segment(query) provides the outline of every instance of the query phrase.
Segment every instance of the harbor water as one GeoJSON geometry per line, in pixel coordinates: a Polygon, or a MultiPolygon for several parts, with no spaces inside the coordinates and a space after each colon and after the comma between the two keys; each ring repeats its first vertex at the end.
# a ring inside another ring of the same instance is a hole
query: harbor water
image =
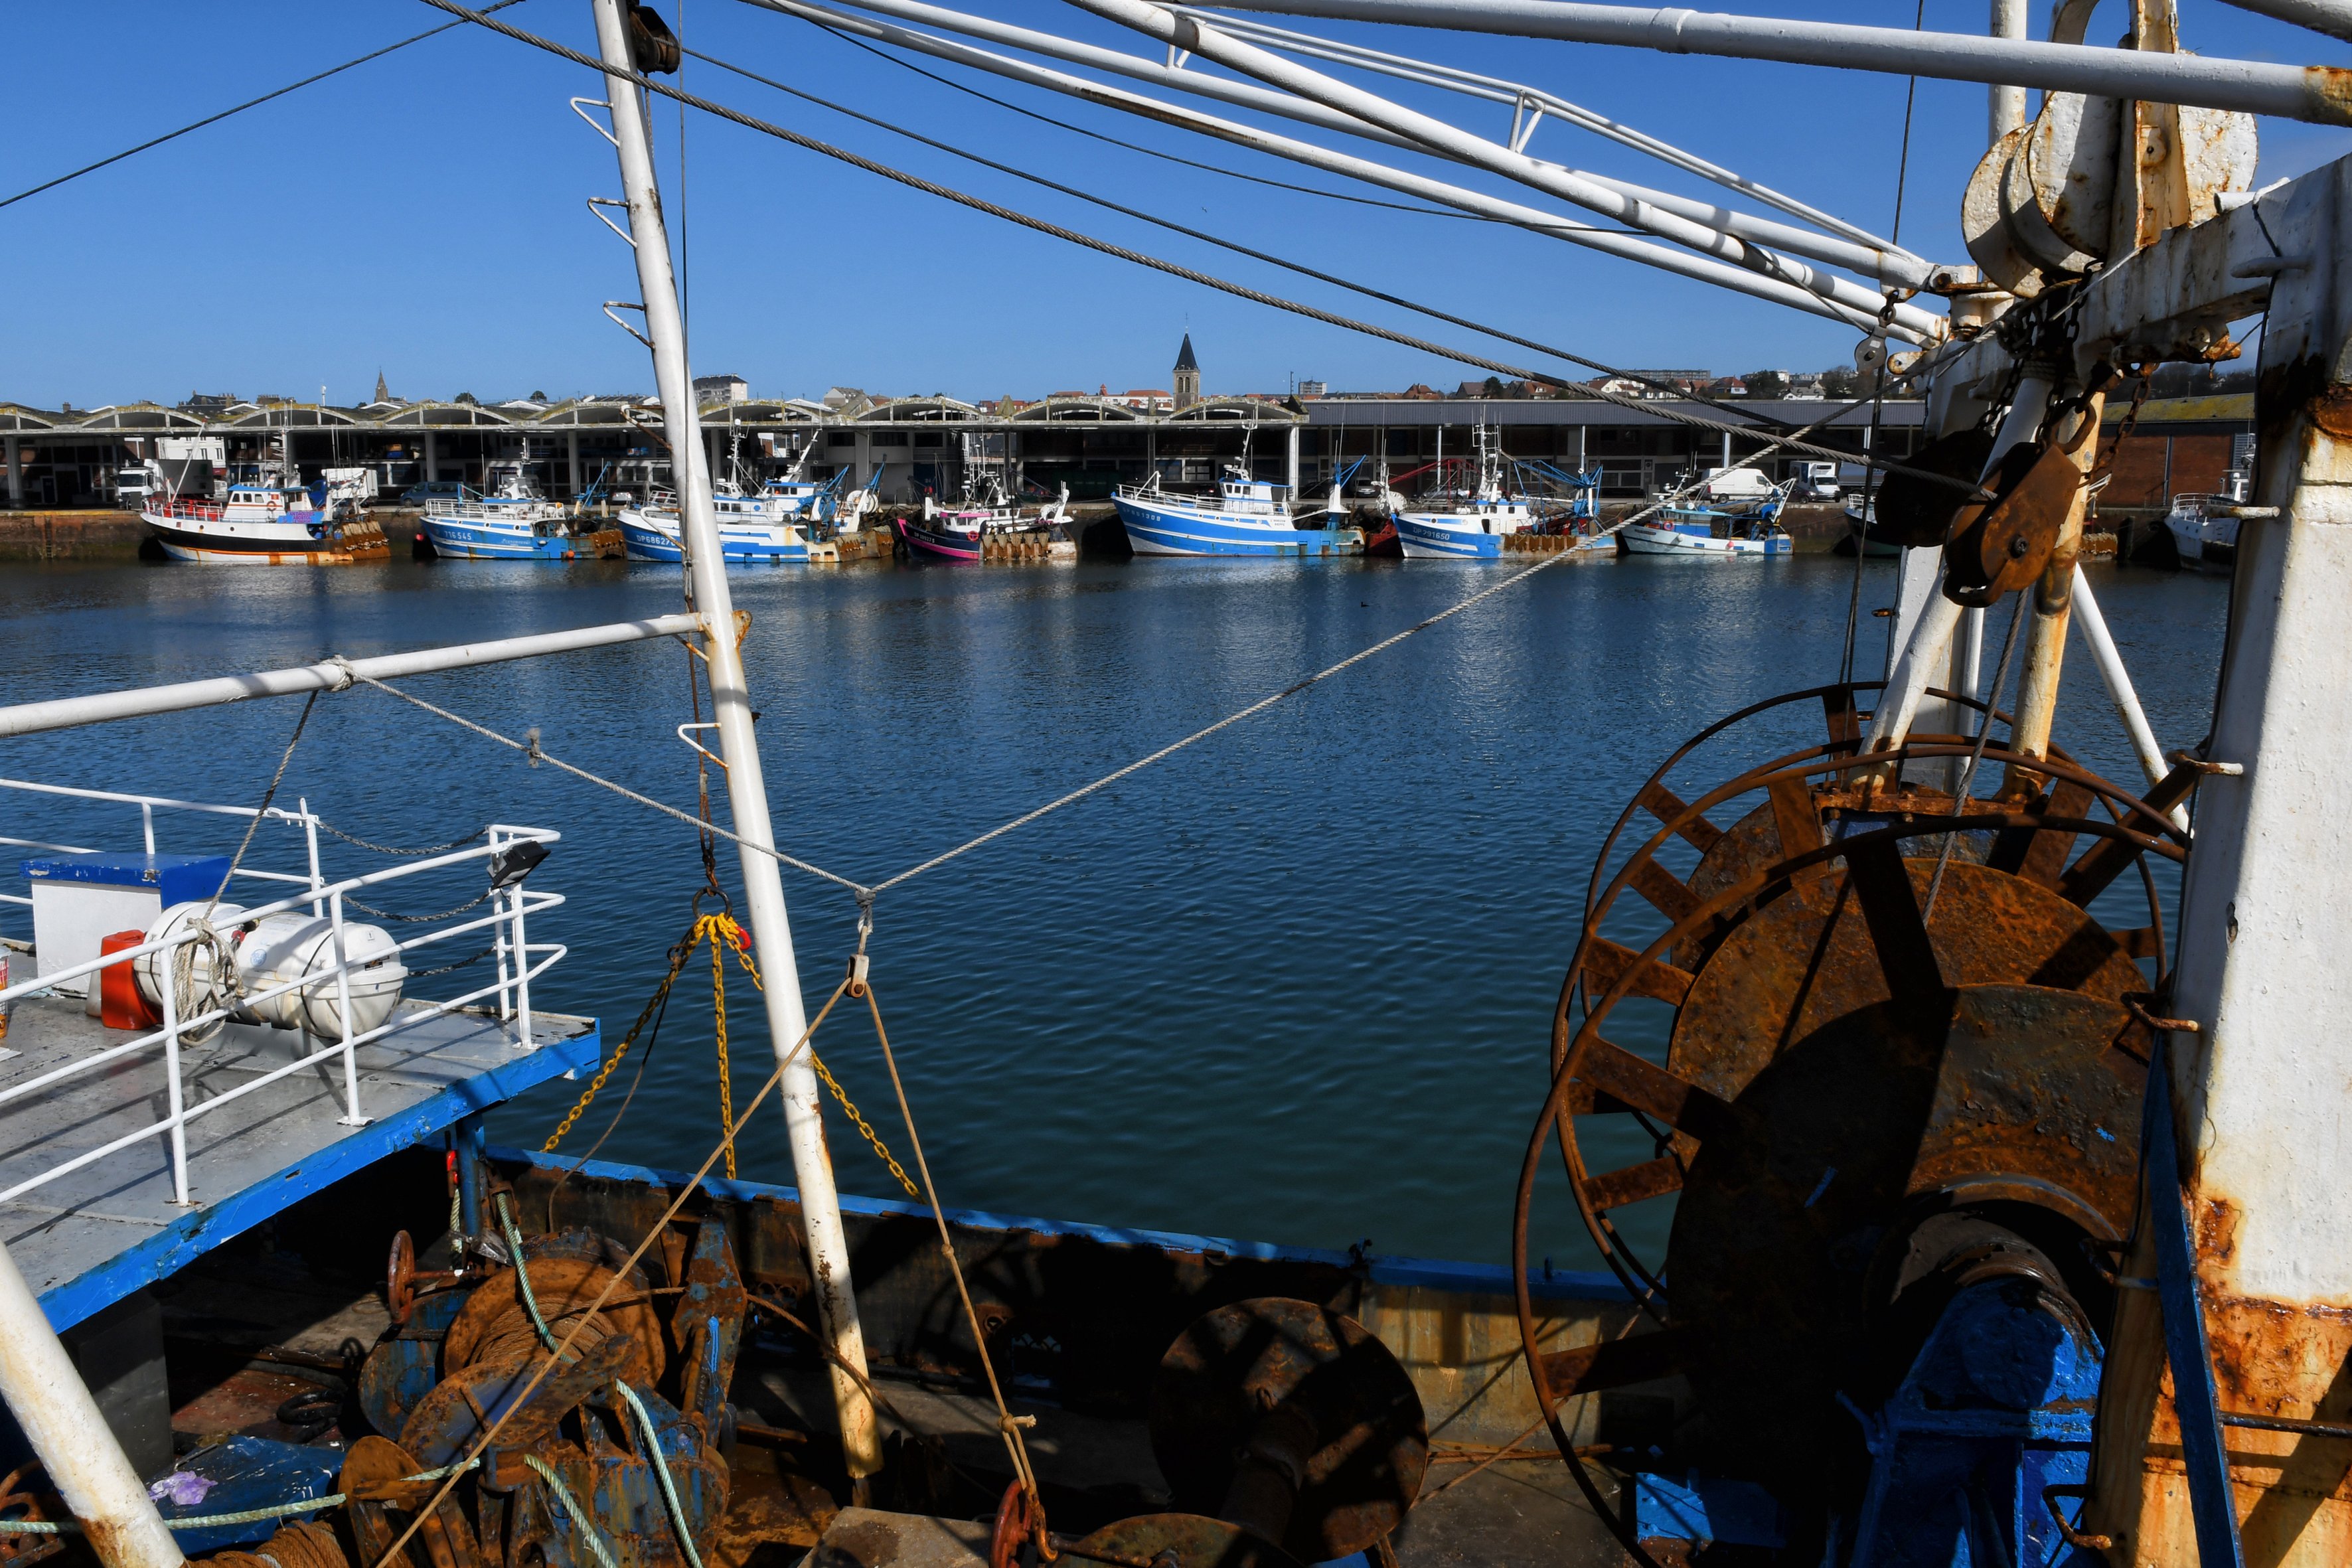
{"type": "MultiPolygon", "coordinates": [[[[870,943],[874,982],[944,1200],[952,1208],[1495,1262],[1507,1256],[1510,1189],[1546,1079],[1549,1029],[1598,843],[1641,781],[1689,732],[1755,700],[1835,679],[1854,567],[1824,556],[1763,562],[1622,561],[1551,568],[1317,686],[884,895],[870,943]]],[[[1058,568],[793,570],[737,576],[780,847],[861,882],[879,882],[1423,619],[1514,569],[1436,563],[1136,563],[1058,568]]],[[[405,563],[319,571],[12,564],[0,584],[0,703],[637,617],[680,607],[675,571],[608,563],[510,567],[405,563]]],[[[493,820],[556,827],[565,837],[533,881],[571,900],[530,930],[572,950],[534,997],[540,1006],[602,1016],[609,1052],[659,980],[704,878],[691,830],[364,688],[318,700],[279,790],[362,839],[407,847],[451,841],[493,820]]],[[[633,789],[692,808],[688,654],[662,643],[415,679],[407,689],[633,789]]],[[[0,776],[251,805],[266,788],[303,708],[286,699],[5,742],[0,776]]],[[[584,1154],[646,1071],[598,1158],[691,1170],[717,1140],[719,1099],[707,955],[696,955],[648,1055],[642,1042],[562,1146],[584,1154]]],[[[2190,746],[2206,731],[2227,605],[2222,581],[2095,566],[2090,575],[2163,744],[2190,746]]],[[[837,887],[787,870],[803,989],[821,1002],[855,945],[856,903],[837,887]]],[[[906,1140],[866,1014],[842,1009],[815,1041],[828,1067],[903,1160],[906,1140]]],[[[136,849],[137,813],[2,792],[7,836],[136,849]]],[[[2140,777],[2077,639],[2059,743],[2119,783],[2140,777]]],[[[737,1104],[769,1074],[767,1032],[747,977],[733,970],[727,994],[737,1104]]],[[[497,1113],[492,1141],[538,1148],[583,1085],[560,1082],[497,1113]]],[[[1550,1194],[1531,1250],[1563,1268],[1595,1266],[1570,1204],[1550,1194]]],[[[833,1107],[834,1157],[845,1191],[905,1195],[833,1107]]],[[[763,1109],[740,1142],[743,1176],[790,1183],[780,1117],[763,1109]]],[[[1861,670],[1878,673],[1893,567],[1872,562],[1863,577],[1861,670]]],[[[241,823],[165,816],[163,849],[232,851],[241,823]]],[[[1818,741],[1818,709],[1794,708],[1764,731],[1749,758],[1818,741]]],[[[299,835],[265,826],[253,862],[299,869],[299,835]]],[[[1620,1215],[1621,1228],[1662,1242],[1670,1200],[1620,1215]]],[[[380,868],[370,853],[331,840],[330,875],[380,868]]],[[[437,884],[456,905],[480,889],[473,869],[437,884]]],[[[416,985],[446,995],[481,965],[416,985]]],[[[1986,668],[1997,659],[2005,609],[1987,631],[1986,668]]]]}

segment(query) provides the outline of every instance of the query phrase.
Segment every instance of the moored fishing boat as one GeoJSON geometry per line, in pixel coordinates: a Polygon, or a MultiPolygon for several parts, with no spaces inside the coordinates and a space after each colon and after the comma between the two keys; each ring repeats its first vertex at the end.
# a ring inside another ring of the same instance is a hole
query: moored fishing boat
{"type": "Polygon", "coordinates": [[[1721,557],[1764,557],[1789,554],[1794,550],[1791,537],[1779,522],[1780,499],[1777,495],[1759,508],[1733,511],[1702,505],[1669,504],[1661,509],[1658,521],[1628,523],[1615,531],[1620,554],[1721,557]]]}
{"type": "Polygon", "coordinates": [[[142,520],[163,549],[174,559],[209,564],[293,565],[344,563],[389,559],[389,543],[380,525],[365,519],[341,519],[309,489],[298,487],[240,484],[229,486],[222,500],[152,495],[142,507],[142,520]]]}
{"type": "Polygon", "coordinates": [[[1156,474],[1143,485],[1118,487],[1113,501],[1132,549],[1140,555],[1324,556],[1362,554],[1364,533],[1355,526],[1324,521],[1346,515],[1333,508],[1296,513],[1286,486],[1250,479],[1237,468],[1229,471],[1214,496],[1195,496],[1162,491],[1156,474]]]}
{"type": "MultiPolygon", "coordinates": [[[[838,549],[830,540],[812,536],[816,524],[793,520],[803,508],[795,497],[748,496],[730,480],[714,485],[713,501],[724,560],[744,564],[800,564],[839,560],[838,549]]],[[[648,502],[622,509],[615,514],[629,559],[677,564],[685,559],[675,494],[656,491],[648,502]]]]}
{"type": "Polygon", "coordinates": [[[2179,565],[2187,571],[2227,573],[2234,569],[2241,522],[2232,509],[2241,504],[2227,495],[2185,493],[2174,496],[2164,521],[2179,565]]]}
{"type": "Polygon", "coordinates": [[[1537,518],[1528,498],[1506,495],[1498,430],[1484,424],[1475,426],[1475,478],[1468,491],[1441,500],[1438,505],[1393,510],[1391,515],[1402,555],[1409,559],[1436,558],[1500,560],[1504,537],[1530,529],[1537,518]]]}
{"type": "Polygon", "coordinates": [[[989,536],[1056,531],[1067,514],[1068,490],[1065,485],[1055,500],[1032,512],[1009,503],[1001,487],[992,481],[984,495],[954,507],[941,507],[933,497],[926,496],[919,517],[893,519],[893,529],[910,557],[975,563],[982,561],[989,536]]]}
{"type": "Polygon", "coordinates": [[[420,525],[436,557],[454,560],[529,560],[559,562],[620,555],[622,541],[618,529],[596,530],[543,494],[524,468],[516,464],[493,469],[492,489],[483,495],[463,490],[455,500],[432,501],[425,510],[420,525]]]}

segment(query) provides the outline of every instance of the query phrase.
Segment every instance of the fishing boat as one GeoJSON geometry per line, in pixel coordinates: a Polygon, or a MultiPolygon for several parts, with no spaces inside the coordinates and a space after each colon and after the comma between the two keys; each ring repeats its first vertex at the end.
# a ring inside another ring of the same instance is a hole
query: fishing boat
{"type": "Polygon", "coordinates": [[[436,556],[453,560],[528,560],[556,562],[618,556],[622,552],[619,530],[596,530],[544,494],[522,464],[494,466],[490,489],[484,494],[463,489],[456,499],[431,500],[425,509],[420,523],[436,556]]]}
{"type": "Polygon", "coordinates": [[[1336,490],[1331,507],[1294,513],[1286,486],[1252,479],[1238,466],[1230,468],[1213,497],[1163,491],[1157,472],[1143,484],[1117,487],[1113,501],[1132,549],[1139,554],[1185,556],[1233,555],[1270,557],[1360,555],[1365,549],[1360,529],[1328,521],[1340,515],[1336,490]]]}
{"type": "Polygon", "coordinates": [[[909,557],[977,563],[982,559],[984,543],[990,537],[1042,532],[1057,536],[1067,514],[1068,490],[1065,484],[1055,500],[1033,510],[1011,503],[1001,485],[992,477],[984,489],[952,507],[941,507],[933,497],[925,496],[919,516],[893,519],[893,527],[909,557]]]}
{"type": "Polygon", "coordinates": [[[142,505],[142,519],[152,536],[173,559],[206,564],[304,565],[356,563],[389,559],[389,543],[380,525],[368,519],[338,517],[322,497],[303,487],[233,483],[220,500],[152,494],[142,505]]]}
{"type": "MultiPolygon", "coordinates": [[[[1667,1563],[2300,1568],[2343,1560],[2351,1247],[2340,1213],[2352,1087],[2335,1066],[2352,975],[2342,634],[2352,555],[2326,537],[2339,479],[2352,164],[2252,189],[2252,130],[2203,116],[2251,106],[2341,120],[2309,66],[2179,54],[2162,6],[2129,49],[1711,16],[1706,46],[1811,65],[1979,76],[2001,94],[2021,74],[2046,85],[2042,136],[2001,132],[1981,249],[2002,275],[2000,330],[1945,336],[1886,303],[1875,348],[1916,331],[1941,438],[1992,433],[1993,460],[2090,448],[2117,366],[2206,353],[2218,323],[2263,309],[2263,480],[2243,523],[2212,709],[2192,752],[2159,746],[2084,574],[2066,562],[2079,484],[2009,489],[1997,550],[1954,542],[1892,609],[1885,678],[1803,686],[1685,733],[1599,837],[1548,1031],[1536,1013],[1500,1268],[951,1210],[914,1133],[919,1096],[898,1095],[912,1173],[838,1095],[910,1203],[839,1194],[811,1051],[826,1020],[866,1012],[895,1087],[862,885],[860,932],[822,1012],[804,1010],[722,538],[698,464],[680,479],[693,609],[627,622],[0,708],[0,736],[169,714],[285,696],[381,703],[409,676],[687,638],[712,708],[748,932],[717,911],[647,941],[664,1000],[706,939],[759,963],[793,1184],[714,1175],[752,1113],[725,1119],[693,1173],[596,1162],[575,1126],[635,1039],[553,1011],[556,828],[499,826],[414,852],[289,809],[1,780],[0,789],[125,813],[102,846],[31,840],[0,1074],[0,1385],[27,1458],[0,1483],[6,1555],[124,1568],[977,1568],[1065,1560],[1112,1568],[1667,1563]],[[2009,162],[2060,142],[2104,194],[2189,191],[2117,242],[2081,226],[2083,190],[2009,162]],[[489,1145],[486,1114],[571,1077],[538,1149],[489,1145]],[[2021,634],[2017,694],[1972,672],[1970,606],[2021,634]],[[361,897],[440,899],[439,877],[474,895],[401,933],[354,918],[361,897]],[[173,853],[156,833],[179,812],[251,826],[235,855],[173,853]],[[2074,710],[2142,776],[2114,781],[2067,751],[2074,710]],[[2106,142],[2068,135],[2089,93],[2135,122],[2106,142]],[[1580,1231],[1608,1277],[1555,1268],[1551,1250],[1580,1231]],[[386,868],[328,874],[321,856],[389,853],[386,868]]],[[[679,51],[649,8],[594,0],[610,128],[669,449],[699,437],[645,100],[679,51]]],[[[898,874],[886,888],[952,861],[1477,605],[1483,592],[898,874]]],[[[1211,20],[1103,2],[1101,11],[1220,65],[1264,65],[1211,20]]],[[[1373,15],[1549,31],[1511,5],[1398,3],[1373,15]]],[[[1251,23],[1252,35],[1450,86],[1449,73],[1251,23]]],[[[1834,263],[1895,281],[1945,270],[1880,241],[1834,263]]],[[[494,754],[555,760],[490,726],[433,707],[494,754]]],[[[1247,952],[1235,985],[1336,983],[1247,952]]],[[[1151,1135],[1133,1140],[1139,1183],[1187,1159],[1151,1135]]],[[[1680,508],[1665,532],[1777,523],[1680,508]]],[[[1049,1133],[1024,1121],[1005,1145],[1050,1162],[1049,1133]]],[[[1237,517],[1284,505],[1244,479],[1237,517]]]]}
{"type": "Polygon", "coordinates": [[[1794,547],[1791,538],[1778,521],[1781,500],[1778,493],[1759,508],[1732,510],[1702,505],[1674,503],[1661,507],[1659,521],[1628,523],[1615,531],[1620,554],[1729,557],[1764,557],[1789,554],[1794,547]]]}
{"type": "Polygon", "coordinates": [[[1876,498],[1858,492],[1845,502],[1843,511],[1846,532],[1836,547],[1836,554],[1851,557],[1859,550],[1868,559],[1890,559],[1901,556],[1901,547],[1871,534],[1875,523],[1876,498]]]}
{"type": "MultiPolygon", "coordinates": [[[[715,483],[711,503],[719,521],[719,532],[725,561],[749,564],[797,564],[839,561],[839,550],[829,539],[814,536],[819,523],[796,520],[806,509],[799,496],[749,495],[730,479],[715,483]]],[[[615,514],[629,559],[677,564],[685,559],[675,492],[657,490],[646,503],[622,508],[615,514]]]]}
{"type": "Polygon", "coordinates": [[[1506,495],[1498,429],[1482,423],[1474,428],[1475,477],[1463,494],[1441,499],[1437,506],[1394,510],[1391,515],[1402,554],[1407,560],[1433,558],[1500,560],[1505,536],[1531,529],[1538,518],[1528,498],[1506,495]]]}
{"type": "Polygon", "coordinates": [[[2234,569],[2241,522],[2236,511],[2242,502],[2222,494],[2182,493],[2174,497],[2164,521],[2179,564],[2185,571],[2227,573],[2234,569]]]}

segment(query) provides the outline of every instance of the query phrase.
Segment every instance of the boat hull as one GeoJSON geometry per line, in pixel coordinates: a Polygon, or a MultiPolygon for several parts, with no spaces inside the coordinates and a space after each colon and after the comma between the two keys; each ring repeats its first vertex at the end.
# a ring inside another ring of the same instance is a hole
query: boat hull
{"type": "MultiPolygon", "coordinates": [[[[787,531],[765,525],[748,527],[721,525],[721,555],[727,563],[755,564],[805,564],[816,560],[837,560],[837,553],[830,544],[812,546],[794,527],[787,531]]],[[[630,560],[675,564],[683,563],[684,551],[676,531],[651,523],[636,514],[623,511],[618,518],[625,551],[630,560]]]]}
{"type": "Polygon", "coordinates": [[[913,557],[977,564],[983,558],[981,537],[926,528],[918,521],[903,517],[893,520],[893,529],[900,542],[913,557]]]}
{"type": "Polygon", "coordinates": [[[1503,552],[1504,533],[1485,531],[1472,518],[1429,514],[1397,513],[1393,520],[1402,554],[1409,559],[1455,559],[1499,561],[1503,552]]]}
{"type": "Polygon", "coordinates": [[[294,537],[290,530],[265,532],[228,533],[192,527],[148,513],[142,519],[162,549],[173,560],[202,564],[267,566],[303,566],[360,563],[390,559],[389,542],[379,527],[371,523],[315,538],[294,537]]]}
{"type": "Polygon", "coordinates": [[[529,531],[499,528],[463,521],[426,517],[422,525],[436,556],[456,560],[511,560],[555,562],[598,558],[606,552],[598,535],[537,535],[529,531]]]}
{"type": "Polygon", "coordinates": [[[1620,554],[1706,558],[1759,558],[1790,554],[1793,542],[1785,536],[1753,539],[1721,538],[1704,533],[1685,532],[1677,529],[1633,524],[1620,529],[1616,535],[1620,554]]]}
{"type": "Polygon", "coordinates": [[[1279,516],[1226,515],[1206,508],[1157,504],[1120,496],[1114,501],[1132,549],[1139,554],[1178,556],[1245,556],[1268,557],[1346,556],[1362,555],[1365,546],[1362,531],[1351,526],[1301,530],[1279,516]]]}
{"type": "Polygon", "coordinates": [[[2236,544],[2234,526],[2227,531],[2228,538],[2221,538],[2212,519],[2168,517],[2167,525],[2179,565],[2188,571],[2228,574],[2234,569],[2236,544]]]}

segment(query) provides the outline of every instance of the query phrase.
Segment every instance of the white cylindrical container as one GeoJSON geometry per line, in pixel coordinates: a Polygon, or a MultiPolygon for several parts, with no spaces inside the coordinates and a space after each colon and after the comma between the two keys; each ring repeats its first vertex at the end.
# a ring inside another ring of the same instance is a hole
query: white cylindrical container
{"type": "MultiPolygon", "coordinates": [[[[243,906],[226,902],[209,903],[205,900],[193,900],[167,907],[145,935],[150,942],[164,940],[187,931],[198,917],[204,917],[213,929],[236,941],[236,927],[246,919],[243,906]]],[[[182,1010],[183,1021],[217,1005],[212,973],[213,950],[210,943],[197,942],[186,949],[194,973],[195,998],[193,1007],[182,1010]]],[[[160,1008],[163,985],[178,950],[166,950],[140,956],[131,962],[140,989],[148,1003],[160,1008]]],[[[92,995],[98,990],[93,976],[92,995]]]]}
{"type": "MultiPolygon", "coordinates": [[[[323,1039],[340,1038],[343,1028],[334,970],[336,955],[333,922],[301,911],[287,911],[256,921],[240,944],[238,967],[246,996],[314,975],[320,978],[278,995],[249,1004],[246,1010],[251,1020],[284,1028],[301,1028],[323,1039]]],[[[343,952],[351,969],[347,984],[352,1009],[352,1034],[365,1033],[388,1020],[400,998],[407,973],[394,938],[378,926],[346,921],[343,930],[343,952]]]]}

